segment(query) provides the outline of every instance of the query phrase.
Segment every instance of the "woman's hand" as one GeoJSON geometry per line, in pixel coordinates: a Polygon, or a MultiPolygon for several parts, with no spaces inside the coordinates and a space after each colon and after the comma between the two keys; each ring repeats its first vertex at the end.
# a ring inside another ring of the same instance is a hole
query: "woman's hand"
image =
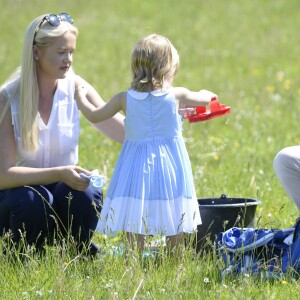
{"type": "Polygon", "coordinates": [[[63,182],[72,188],[72,189],[80,191],[84,191],[88,186],[89,185],[89,181],[83,178],[78,174],[83,173],[87,175],[91,175],[91,172],[90,172],[83,168],[76,166],[63,166],[65,167],[61,167],[61,175],[59,180],[63,182]]]}

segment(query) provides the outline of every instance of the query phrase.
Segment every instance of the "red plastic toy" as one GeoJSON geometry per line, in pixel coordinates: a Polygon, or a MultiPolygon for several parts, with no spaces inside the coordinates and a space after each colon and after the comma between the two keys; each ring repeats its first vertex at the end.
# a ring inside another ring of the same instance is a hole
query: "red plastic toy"
{"type": "Polygon", "coordinates": [[[187,118],[189,121],[189,123],[204,121],[221,116],[225,115],[230,113],[230,107],[223,104],[220,104],[217,98],[212,98],[210,104],[209,103],[210,108],[211,109],[207,111],[205,106],[196,106],[195,109],[195,113],[189,114],[188,113],[184,114],[184,118],[187,118]]]}

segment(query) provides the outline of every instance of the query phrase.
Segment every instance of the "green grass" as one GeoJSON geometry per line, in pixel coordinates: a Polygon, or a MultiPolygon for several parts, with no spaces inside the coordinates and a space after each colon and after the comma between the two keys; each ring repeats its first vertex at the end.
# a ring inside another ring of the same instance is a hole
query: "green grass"
{"type": "MultiPolygon", "coordinates": [[[[300,17],[298,0],[256,0],[250,1],[230,0],[160,0],[145,1],[129,0],[76,0],[53,1],[30,0],[0,0],[1,7],[0,14],[1,25],[0,38],[0,82],[4,81],[19,64],[22,41],[26,26],[36,16],[46,12],[69,12],[80,30],[74,64],[75,71],[95,86],[105,100],[117,92],[128,88],[130,80],[130,53],[135,42],[143,36],[153,32],[165,35],[171,39],[181,56],[181,67],[174,83],[196,90],[205,88],[217,93],[221,102],[231,106],[231,114],[205,123],[184,124],[184,135],[193,167],[198,198],[219,197],[222,193],[232,197],[258,198],[262,203],[257,210],[257,217],[260,221],[259,226],[286,228],[292,226],[298,214],[296,208],[283,191],[276,177],[272,166],[274,157],[281,148],[299,143],[299,109],[300,105],[299,52],[299,39],[300,17]]],[[[133,253],[126,264],[123,257],[104,256],[93,261],[77,260],[67,254],[61,256],[58,249],[49,249],[45,257],[40,258],[32,256],[23,263],[0,258],[0,299],[132,299],[136,292],[136,299],[287,299],[298,299],[300,283],[289,276],[283,281],[267,282],[252,278],[234,278],[224,282],[220,279],[215,257],[197,257],[190,248],[173,259],[164,257],[160,263],[151,262],[145,267],[133,253]]],[[[83,119],[80,149],[80,165],[89,169],[97,168],[110,178],[121,147],[96,131],[83,119]]],[[[103,247],[117,241],[107,241],[96,235],[96,239],[103,247]]]]}

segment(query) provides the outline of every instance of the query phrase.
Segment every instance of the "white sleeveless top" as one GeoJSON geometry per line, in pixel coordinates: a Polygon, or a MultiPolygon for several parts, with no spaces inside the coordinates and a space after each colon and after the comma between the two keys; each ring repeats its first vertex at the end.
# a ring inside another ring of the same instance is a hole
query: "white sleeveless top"
{"type": "Polygon", "coordinates": [[[10,104],[16,144],[17,150],[16,165],[21,166],[42,168],[69,165],[76,165],[78,161],[78,143],[80,131],[80,126],[79,111],[74,96],[75,87],[73,77],[58,80],[58,85],[54,96],[51,114],[47,125],[46,126],[38,112],[39,140],[39,146],[38,150],[33,152],[22,150],[19,114],[19,95],[13,95],[10,91],[9,85],[15,82],[11,82],[5,89],[10,100],[10,104]]]}

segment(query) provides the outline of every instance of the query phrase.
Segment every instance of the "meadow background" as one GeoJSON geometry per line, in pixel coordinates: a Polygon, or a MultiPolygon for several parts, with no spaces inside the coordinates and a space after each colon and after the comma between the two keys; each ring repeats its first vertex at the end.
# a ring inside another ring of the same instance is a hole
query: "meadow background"
{"type": "MultiPolygon", "coordinates": [[[[131,49],[138,39],[153,32],[167,36],[173,43],[180,54],[181,66],[174,85],[187,87],[193,90],[207,89],[217,93],[220,101],[231,107],[231,114],[210,121],[193,124],[184,123],[184,134],[194,173],[198,198],[218,197],[223,194],[233,197],[258,198],[263,203],[257,208],[256,217],[259,222],[258,227],[292,227],[298,214],[296,208],[283,191],[273,171],[273,159],[280,149],[287,146],[299,144],[299,109],[300,105],[299,50],[300,4],[299,0],[208,0],[152,0],[146,1],[124,0],[0,0],[0,82],[4,81],[20,63],[20,54],[25,30],[32,19],[41,14],[67,12],[72,16],[79,32],[74,62],[75,71],[92,84],[106,101],[118,91],[128,89],[130,82],[130,61],[131,49]]],[[[236,278],[225,281],[221,280],[215,257],[197,257],[190,248],[178,258],[164,259],[158,265],[151,261],[146,267],[138,262],[135,256],[129,262],[118,256],[105,256],[92,260],[80,260],[61,255],[53,249],[43,258],[29,257],[26,264],[17,261],[12,262],[0,257],[0,299],[208,299],[298,299],[300,283],[291,277],[273,282],[248,278],[236,278]]],[[[80,147],[80,165],[90,170],[97,168],[110,179],[121,146],[98,132],[83,119],[80,147]]],[[[104,242],[102,237],[96,236],[100,244],[104,242]]]]}

